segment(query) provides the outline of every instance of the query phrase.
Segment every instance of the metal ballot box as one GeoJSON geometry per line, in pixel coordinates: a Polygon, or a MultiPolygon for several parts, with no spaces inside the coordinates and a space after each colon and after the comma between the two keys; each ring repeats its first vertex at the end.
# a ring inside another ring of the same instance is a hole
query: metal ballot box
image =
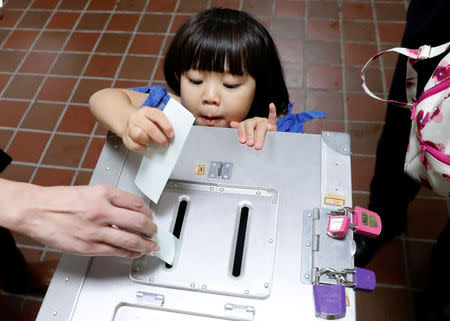
{"type": "MultiPolygon", "coordinates": [[[[172,267],[155,257],[145,256],[134,260],[112,257],[83,257],[64,254],[54,275],[38,315],[37,321],[124,321],[253,320],[257,321],[290,320],[316,320],[311,280],[316,269],[330,267],[337,269],[353,268],[354,241],[351,230],[343,240],[336,240],[326,236],[327,213],[339,206],[352,206],[349,135],[343,133],[325,132],[320,135],[268,132],[263,149],[259,151],[239,143],[236,130],[194,126],[158,203],[151,203],[133,183],[143,155],[126,150],[120,139],[107,139],[90,183],[107,184],[138,195],[149,203],[159,230],[167,230],[179,235],[179,249],[172,267]]],[[[347,312],[343,320],[355,320],[355,301],[353,289],[346,288],[347,312]]]]}

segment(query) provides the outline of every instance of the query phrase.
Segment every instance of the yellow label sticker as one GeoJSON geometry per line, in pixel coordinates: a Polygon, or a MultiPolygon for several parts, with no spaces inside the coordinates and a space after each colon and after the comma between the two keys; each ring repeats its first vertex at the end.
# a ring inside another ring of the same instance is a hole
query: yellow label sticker
{"type": "Polygon", "coordinates": [[[345,198],[344,196],[329,194],[325,194],[324,199],[324,203],[328,205],[331,205],[340,207],[345,205],[345,198]]]}
{"type": "Polygon", "coordinates": [[[347,292],[345,292],[345,294],[346,306],[350,306],[350,301],[348,297],[347,292]]]}
{"type": "Polygon", "coordinates": [[[201,176],[205,174],[205,171],[206,165],[201,164],[197,164],[195,167],[194,175],[195,174],[197,176],[201,176]]]}

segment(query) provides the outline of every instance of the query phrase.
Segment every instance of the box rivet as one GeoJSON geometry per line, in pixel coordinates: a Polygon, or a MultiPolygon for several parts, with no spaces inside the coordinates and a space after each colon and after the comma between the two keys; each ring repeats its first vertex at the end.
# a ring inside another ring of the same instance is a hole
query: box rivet
{"type": "Polygon", "coordinates": [[[264,285],[265,288],[268,288],[269,286],[268,282],[267,284],[266,282],[264,285]]]}
{"type": "Polygon", "coordinates": [[[69,276],[68,278],[67,276],[65,279],[66,282],[70,280],[69,276]]]}
{"type": "Polygon", "coordinates": [[[221,188],[219,189],[221,193],[222,192],[224,191],[224,188],[221,188]]]}
{"type": "Polygon", "coordinates": [[[261,195],[261,193],[262,192],[258,191],[257,190],[256,195],[261,195]]]}
{"type": "Polygon", "coordinates": [[[308,213],[307,216],[310,217],[311,217],[311,213],[308,213]]]}
{"type": "Polygon", "coordinates": [[[105,170],[108,171],[111,169],[108,167],[106,167],[105,170]]]}
{"type": "Polygon", "coordinates": [[[268,242],[269,243],[273,243],[273,239],[269,239],[268,242]]]}
{"type": "Polygon", "coordinates": [[[150,282],[154,282],[154,278],[152,277],[148,280],[150,280],[150,282]]]}
{"type": "Polygon", "coordinates": [[[311,243],[307,242],[309,243],[306,243],[306,246],[309,247],[311,246],[311,243]]]}
{"type": "Polygon", "coordinates": [[[306,274],[305,277],[305,279],[309,279],[309,274],[306,274]]]}
{"type": "Polygon", "coordinates": [[[55,311],[51,314],[54,316],[56,316],[57,315],[57,311],[55,311]]]}
{"type": "Polygon", "coordinates": [[[195,283],[191,283],[190,287],[191,286],[193,289],[195,287],[195,283]]]}
{"type": "Polygon", "coordinates": [[[245,294],[249,294],[249,290],[245,290],[244,292],[245,294]]]}
{"type": "Polygon", "coordinates": [[[202,289],[206,289],[208,287],[206,285],[202,285],[202,289]]]}
{"type": "Polygon", "coordinates": [[[209,187],[209,190],[212,191],[214,190],[214,187],[209,187]]]}

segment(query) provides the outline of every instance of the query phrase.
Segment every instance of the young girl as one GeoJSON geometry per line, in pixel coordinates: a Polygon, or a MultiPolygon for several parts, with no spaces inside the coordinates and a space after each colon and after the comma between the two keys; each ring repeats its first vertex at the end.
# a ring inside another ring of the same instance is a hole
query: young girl
{"type": "MultiPolygon", "coordinates": [[[[266,131],[274,131],[278,130],[302,132],[304,119],[298,115],[287,115],[292,107],[289,101],[289,97],[276,47],[270,35],[263,25],[245,12],[228,9],[216,9],[202,11],[185,23],[176,34],[166,53],[164,64],[164,72],[167,83],[172,92],[170,96],[178,101],[194,115],[195,125],[238,128],[239,141],[257,149],[262,148],[266,131]]],[[[158,85],[127,89],[104,89],[94,94],[90,99],[90,108],[96,118],[122,138],[128,148],[135,151],[143,151],[151,140],[166,146],[173,136],[173,129],[167,118],[161,110],[169,98],[164,87],[158,85]]],[[[324,117],[324,113],[309,112],[308,119],[324,117]]]]}

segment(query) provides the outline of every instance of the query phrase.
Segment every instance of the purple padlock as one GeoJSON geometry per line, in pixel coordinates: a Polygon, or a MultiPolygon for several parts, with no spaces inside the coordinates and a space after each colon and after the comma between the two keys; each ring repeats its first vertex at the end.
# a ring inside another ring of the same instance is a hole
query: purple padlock
{"type": "Polygon", "coordinates": [[[357,267],[354,268],[353,278],[354,288],[358,290],[360,290],[371,291],[375,289],[376,283],[376,279],[375,274],[374,272],[370,270],[357,267]]]}
{"type": "Polygon", "coordinates": [[[326,273],[332,275],[335,271],[332,269],[323,269],[316,273],[315,283],[313,286],[313,290],[315,303],[316,317],[327,319],[336,319],[344,317],[346,312],[345,287],[338,282],[340,282],[338,278],[335,278],[338,284],[320,284],[320,276],[326,273]]]}

